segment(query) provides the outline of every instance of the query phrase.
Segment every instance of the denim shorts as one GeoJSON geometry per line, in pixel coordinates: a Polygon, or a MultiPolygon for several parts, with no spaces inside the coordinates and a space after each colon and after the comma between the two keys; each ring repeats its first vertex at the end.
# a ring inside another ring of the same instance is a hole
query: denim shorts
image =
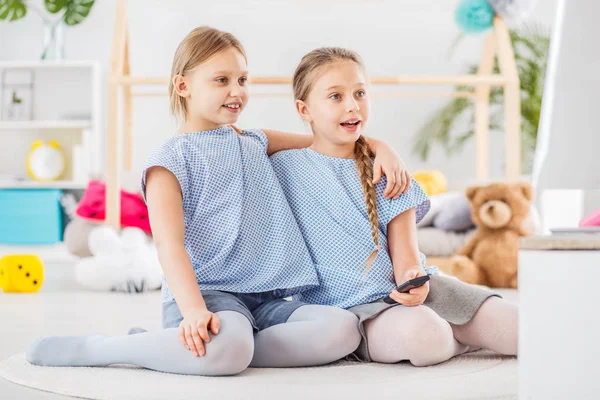
{"type": "MultiPolygon", "coordinates": [[[[256,332],[278,324],[285,323],[293,312],[300,307],[307,304],[303,302],[294,300],[289,301],[282,298],[284,291],[278,289],[273,291],[258,293],[235,293],[211,290],[202,291],[202,295],[209,311],[216,313],[222,311],[235,311],[240,313],[247,317],[253,328],[256,332]]],[[[163,311],[162,316],[164,329],[178,327],[183,319],[182,315],[176,302],[173,300],[163,304],[163,311]]]]}

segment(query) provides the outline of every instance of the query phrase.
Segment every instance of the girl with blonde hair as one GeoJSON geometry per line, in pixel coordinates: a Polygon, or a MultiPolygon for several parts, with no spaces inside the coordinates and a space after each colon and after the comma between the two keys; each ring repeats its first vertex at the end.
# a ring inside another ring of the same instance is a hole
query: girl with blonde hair
{"type": "Polygon", "coordinates": [[[316,304],[330,305],[348,309],[358,316],[362,339],[359,348],[353,354],[358,360],[391,363],[406,360],[417,366],[433,365],[474,348],[487,348],[503,354],[515,355],[517,351],[517,308],[490,291],[438,274],[436,267],[425,266],[425,258],[417,249],[416,224],[429,210],[429,198],[414,180],[407,192],[396,199],[386,199],[383,193],[385,182],[373,183],[373,152],[363,135],[370,113],[367,79],[363,63],[355,52],[339,48],[320,48],[305,55],[295,71],[293,85],[298,114],[312,127],[314,141],[310,148],[278,152],[270,158],[307,245],[318,273],[320,285],[297,294],[294,299],[316,304]],[[394,289],[405,281],[430,274],[430,281],[408,293],[400,293],[394,289]],[[393,300],[390,305],[383,299],[389,295],[393,300]]]}

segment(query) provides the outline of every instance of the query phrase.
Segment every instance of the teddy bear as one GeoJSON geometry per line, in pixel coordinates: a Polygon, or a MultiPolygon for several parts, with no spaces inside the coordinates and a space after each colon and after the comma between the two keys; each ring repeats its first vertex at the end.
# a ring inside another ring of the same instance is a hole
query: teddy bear
{"type": "Polygon", "coordinates": [[[519,243],[520,237],[532,235],[523,225],[528,216],[533,198],[533,187],[528,183],[494,183],[487,186],[477,186],[469,187],[466,191],[466,195],[470,203],[472,218],[477,228],[473,235],[453,257],[450,268],[450,273],[464,282],[499,288],[517,288],[518,256],[519,243]]]}

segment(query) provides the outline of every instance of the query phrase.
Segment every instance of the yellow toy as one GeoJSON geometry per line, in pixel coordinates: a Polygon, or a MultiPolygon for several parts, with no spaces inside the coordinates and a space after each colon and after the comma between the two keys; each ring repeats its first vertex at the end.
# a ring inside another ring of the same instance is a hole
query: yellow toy
{"type": "Polygon", "coordinates": [[[31,149],[28,154],[26,164],[27,171],[31,178],[38,181],[51,181],[59,179],[65,173],[66,164],[66,160],[61,148],[60,144],[55,141],[49,141],[47,144],[40,140],[36,140],[32,145],[31,149]]]}
{"type": "Polygon", "coordinates": [[[413,177],[422,188],[428,196],[430,196],[443,193],[447,191],[447,186],[448,186],[446,177],[439,171],[433,170],[428,171],[418,171],[413,174],[413,177]]]}
{"type": "Polygon", "coordinates": [[[4,292],[10,293],[13,292],[24,292],[33,293],[39,291],[44,281],[44,269],[42,260],[36,255],[14,254],[16,255],[6,255],[0,259],[0,286],[4,292]]]}

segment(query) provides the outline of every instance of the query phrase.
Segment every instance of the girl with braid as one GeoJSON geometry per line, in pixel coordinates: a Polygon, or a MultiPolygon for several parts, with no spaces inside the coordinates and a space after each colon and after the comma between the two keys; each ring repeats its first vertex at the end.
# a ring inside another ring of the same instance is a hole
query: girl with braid
{"type": "Polygon", "coordinates": [[[320,285],[295,295],[293,299],[315,304],[330,305],[348,309],[358,316],[362,342],[353,355],[357,360],[390,363],[408,360],[416,366],[433,365],[474,349],[484,348],[508,355],[517,355],[517,308],[494,293],[439,274],[436,267],[425,266],[425,258],[418,250],[416,238],[416,224],[429,211],[430,203],[424,192],[413,179],[409,190],[396,199],[386,199],[383,195],[385,180],[373,184],[373,154],[362,133],[369,117],[370,109],[366,74],[360,57],[354,52],[339,48],[321,48],[306,54],[295,71],[293,85],[297,111],[311,126],[315,140],[310,148],[282,151],[271,156],[271,161],[316,267],[320,285]],[[427,274],[431,275],[430,282],[407,293],[398,293],[395,288],[406,281],[427,274]],[[390,305],[382,300],[388,295],[396,302],[390,305]]]}

